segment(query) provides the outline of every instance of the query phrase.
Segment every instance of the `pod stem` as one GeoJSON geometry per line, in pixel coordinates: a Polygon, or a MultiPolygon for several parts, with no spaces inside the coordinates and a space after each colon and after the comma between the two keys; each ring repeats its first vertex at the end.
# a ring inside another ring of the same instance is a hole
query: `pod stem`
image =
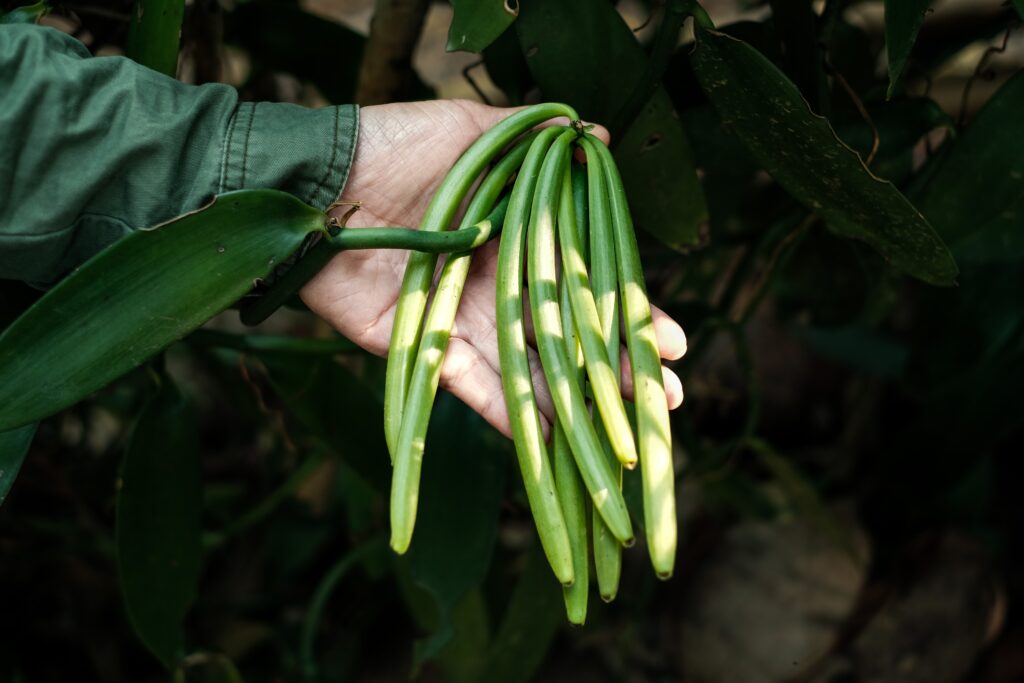
{"type": "Polygon", "coordinates": [[[475,249],[499,234],[508,204],[507,196],[496,205],[488,216],[474,225],[457,230],[437,233],[429,233],[414,229],[395,227],[348,228],[343,225],[355,207],[338,223],[327,227],[328,235],[323,236],[261,295],[245,300],[240,309],[240,319],[244,324],[252,326],[260,324],[298,293],[301,288],[316,276],[339,251],[377,249],[402,249],[434,254],[460,252],[475,249]]]}

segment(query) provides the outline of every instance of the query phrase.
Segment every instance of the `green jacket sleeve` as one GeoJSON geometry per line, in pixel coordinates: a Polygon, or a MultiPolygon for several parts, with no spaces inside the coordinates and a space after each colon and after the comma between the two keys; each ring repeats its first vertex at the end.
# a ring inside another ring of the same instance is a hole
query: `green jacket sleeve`
{"type": "Polygon", "coordinates": [[[356,106],[310,109],[288,104],[239,102],[235,89],[225,85],[190,86],[147,69],[124,57],[92,57],[79,41],[54,29],[30,25],[0,25],[0,277],[44,285],[52,282],[134,228],[150,226],[199,207],[213,194],[244,188],[272,188],[290,192],[309,204],[325,209],[342,191],[355,148],[359,117],[356,106]]]}

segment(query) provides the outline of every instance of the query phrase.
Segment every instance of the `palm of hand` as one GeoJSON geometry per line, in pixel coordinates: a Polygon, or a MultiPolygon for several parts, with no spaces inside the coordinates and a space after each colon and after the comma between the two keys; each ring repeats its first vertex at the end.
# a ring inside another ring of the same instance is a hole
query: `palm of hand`
{"type": "MultiPolygon", "coordinates": [[[[461,154],[486,130],[512,112],[468,102],[434,101],[362,108],[358,145],[343,198],[360,201],[363,207],[349,220],[348,227],[387,226],[417,227],[438,185],[461,154]]],[[[340,333],[376,355],[387,353],[397,300],[409,253],[399,250],[341,251],[302,291],[302,298],[312,311],[332,324],[340,333]]],[[[495,282],[497,242],[476,249],[442,369],[441,383],[506,435],[510,432],[502,393],[495,326],[495,282]]],[[[550,418],[553,410],[535,353],[530,353],[541,411],[550,418]]],[[[673,374],[666,387],[671,395],[678,381],[673,374]]]]}

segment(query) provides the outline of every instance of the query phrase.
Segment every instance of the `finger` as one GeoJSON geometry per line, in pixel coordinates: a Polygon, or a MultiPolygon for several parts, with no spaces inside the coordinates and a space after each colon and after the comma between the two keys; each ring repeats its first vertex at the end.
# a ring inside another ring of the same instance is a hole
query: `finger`
{"type": "MultiPolygon", "coordinates": [[[[687,339],[684,331],[680,325],[664,311],[652,304],[651,309],[652,320],[659,349],[659,356],[665,360],[677,360],[684,356],[687,350],[687,339]]],[[[530,307],[526,305],[524,313],[524,324],[527,342],[532,347],[536,348],[536,340],[530,307]]],[[[624,324],[620,315],[620,336],[625,339],[624,324]]],[[[528,295],[524,287],[524,298],[528,295]]]]}
{"type": "Polygon", "coordinates": [[[668,406],[669,410],[674,410],[681,406],[684,400],[684,390],[680,379],[676,373],[662,365],[662,372],[668,406]]]}
{"type": "MultiPolygon", "coordinates": [[[[684,397],[684,393],[681,381],[674,371],[662,365],[662,376],[669,410],[674,410],[682,404],[684,397]]],[[[620,356],[620,379],[623,397],[629,400],[634,400],[634,388],[632,380],[632,372],[627,351],[623,346],[620,356]]]]}
{"type": "MultiPolygon", "coordinates": [[[[685,333],[679,324],[661,309],[651,304],[651,316],[659,351],[660,358],[667,360],[678,360],[687,352],[687,341],[685,333]]],[[[625,338],[624,316],[620,316],[619,321],[620,337],[625,338]]]]}
{"type": "MultiPolygon", "coordinates": [[[[474,254],[471,268],[452,330],[452,339],[457,338],[471,345],[496,374],[500,376],[501,360],[499,356],[494,304],[496,293],[495,288],[497,240],[482,247],[474,254]]],[[[523,305],[525,327],[528,340],[527,352],[536,398],[541,414],[551,420],[554,415],[553,403],[545,381],[538,354],[533,346],[532,322],[530,318],[530,305],[523,305]]],[[[524,292],[524,304],[529,296],[524,292]]]]}
{"type": "Polygon", "coordinates": [[[684,331],[680,325],[665,312],[652,304],[651,308],[652,318],[661,358],[668,360],[678,360],[687,352],[687,339],[684,331]]]}
{"type": "Polygon", "coordinates": [[[511,438],[511,432],[507,410],[505,405],[500,377],[473,346],[461,339],[451,337],[441,369],[440,384],[469,406],[505,436],[511,438]]]}
{"type": "MultiPolygon", "coordinates": [[[[506,437],[512,438],[510,425],[502,387],[500,375],[490,365],[485,357],[471,344],[454,336],[450,340],[442,367],[440,383],[506,437]]],[[[538,403],[541,413],[541,426],[546,440],[550,433],[550,416],[553,412],[550,397],[545,388],[547,410],[538,394],[538,403]]],[[[531,364],[535,385],[535,393],[542,394],[536,382],[540,364],[533,358],[531,364]]]]}

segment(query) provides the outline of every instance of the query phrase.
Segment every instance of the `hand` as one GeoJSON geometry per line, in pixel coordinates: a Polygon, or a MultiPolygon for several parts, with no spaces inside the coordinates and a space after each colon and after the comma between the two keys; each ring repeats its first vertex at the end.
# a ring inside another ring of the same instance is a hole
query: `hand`
{"type": "MultiPolygon", "coordinates": [[[[388,226],[417,227],[439,183],[456,160],[481,134],[514,111],[465,101],[429,101],[371,106],[361,109],[358,145],[342,199],[362,201],[362,209],[349,220],[349,227],[388,226]]],[[[308,307],[349,339],[376,355],[386,355],[408,252],[398,250],[341,251],[300,293],[308,307]]],[[[441,385],[460,398],[506,436],[511,436],[502,390],[495,324],[495,286],[497,239],[476,250],[442,368],[441,385]]],[[[677,359],[686,352],[686,338],[680,326],[656,308],[653,313],[662,358],[677,359]]],[[[535,350],[529,350],[540,411],[550,420],[554,411],[535,350]]],[[[664,368],[665,385],[671,409],[682,403],[683,392],[678,376],[664,368]]],[[[628,373],[624,373],[624,395],[631,396],[628,373]]],[[[607,131],[599,127],[593,132],[608,142],[607,131]]]]}

